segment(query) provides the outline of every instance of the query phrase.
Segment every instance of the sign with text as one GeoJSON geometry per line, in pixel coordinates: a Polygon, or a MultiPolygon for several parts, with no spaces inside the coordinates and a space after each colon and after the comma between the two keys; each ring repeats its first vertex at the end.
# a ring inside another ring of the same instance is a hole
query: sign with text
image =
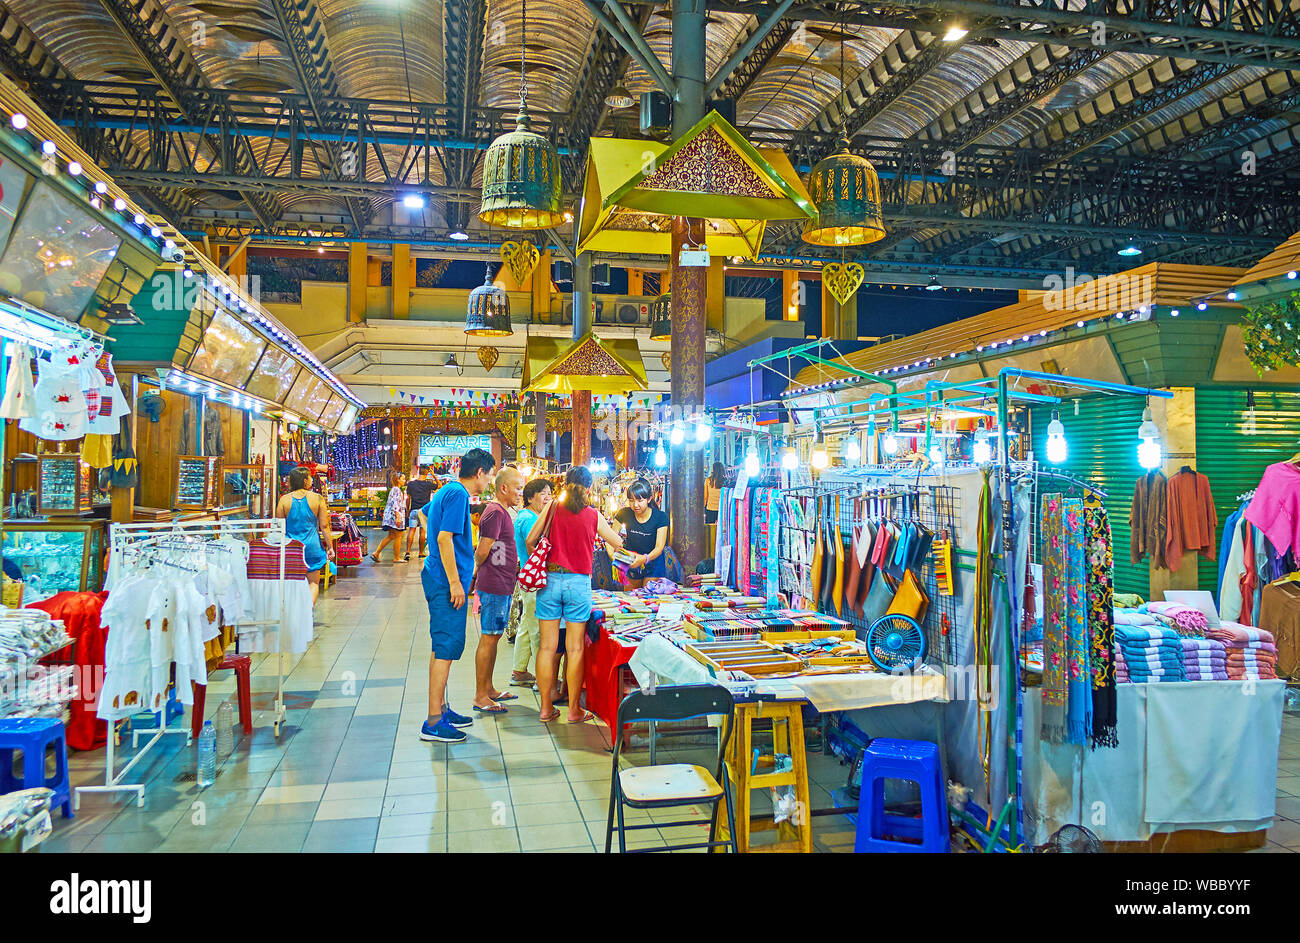
{"type": "Polygon", "coordinates": [[[445,458],[458,458],[473,448],[480,448],[491,453],[492,446],[490,434],[463,435],[423,434],[419,437],[418,460],[419,464],[429,464],[445,458]]]}

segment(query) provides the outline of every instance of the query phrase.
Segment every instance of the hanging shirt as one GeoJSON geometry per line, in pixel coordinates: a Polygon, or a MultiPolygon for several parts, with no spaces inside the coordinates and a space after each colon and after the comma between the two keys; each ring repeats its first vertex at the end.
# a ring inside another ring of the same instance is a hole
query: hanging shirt
{"type": "Polygon", "coordinates": [[[1291,462],[1279,462],[1267,467],[1259,485],[1244,514],[1245,518],[1261,530],[1279,555],[1292,548],[1300,554],[1300,468],[1291,462]]]}
{"type": "Polygon", "coordinates": [[[1218,522],[1209,481],[1205,475],[1189,470],[1181,471],[1167,481],[1167,517],[1166,558],[1169,570],[1176,572],[1181,565],[1183,553],[1197,550],[1207,560],[1215,560],[1215,534],[1218,522]]]}

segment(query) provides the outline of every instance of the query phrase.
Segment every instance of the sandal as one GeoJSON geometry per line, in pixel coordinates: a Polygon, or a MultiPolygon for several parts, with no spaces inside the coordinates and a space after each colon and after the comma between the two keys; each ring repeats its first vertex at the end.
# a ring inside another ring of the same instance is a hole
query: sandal
{"type": "Polygon", "coordinates": [[[499,704],[501,702],[520,699],[517,694],[510,692],[503,692],[497,696],[491,698],[491,700],[499,704]]]}
{"type": "Polygon", "coordinates": [[[536,679],[531,673],[526,672],[521,675],[512,674],[510,685],[515,686],[532,686],[536,679]]]}
{"type": "Polygon", "coordinates": [[[409,552],[405,554],[403,558],[403,562],[409,562],[411,558],[409,552]]]}
{"type": "Polygon", "coordinates": [[[551,716],[539,715],[539,720],[544,723],[548,723],[556,719],[560,716],[560,711],[553,709],[550,715],[551,716]]]}
{"type": "Polygon", "coordinates": [[[596,715],[590,711],[584,711],[584,716],[578,720],[566,720],[566,723],[571,725],[582,724],[586,723],[592,720],[596,719],[596,715]]]}
{"type": "Polygon", "coordinates": [[[493,706],[487,707],[481,707],[476,705],[472,705],[473,710],[480,713],[493,714],[503,714],[508,713],[508,710],[498,704],[494,704],[493,706]]]}
{"type": "Polygon", "coordinates": [[[372,553],[367,555],[373,563],[378,564],[382,561],[375,555],[372,553]]]}

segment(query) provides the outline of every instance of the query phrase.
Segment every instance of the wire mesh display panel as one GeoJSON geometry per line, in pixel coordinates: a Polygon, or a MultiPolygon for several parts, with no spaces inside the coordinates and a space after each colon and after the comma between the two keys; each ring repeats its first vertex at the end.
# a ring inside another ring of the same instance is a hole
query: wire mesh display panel
{"type": "MultiPolygon", "coordinates": [[[[942,485],[904,485],[873,489],[856,486],[838,489],[817,489],[820,500],[834,502],[838,496],[838,512],[834,511],[846,554],[852,552],[854,534],[866,523],[876,525],[889,520],[901,526],[911,523],[932,535],[935,542],[914,570],[930,601],[921,626],[926,638],[926,663],[939,666],[954,664],[961,634],[971,630],[958,624],[957,611],[963,579],[973,578],[973,573],[962,570],[962,557],[955,549],[960,543],[961,498],[959,488],[942,485]],[[953,547],[950,569],[953,593],[949,595],[942,592],[935,564],[937,543],[946,536],[953,547]]],[[[808,596],[815,595],[808,583],[807,568],[796,565],[790,546],[791,539],[816,539],[812,529],[789,526],[782,529],[789,532],[782,541],[780,587],[783,592],[808,596]]],[[[852,623],[861,638],[872,624],[846,608],[839,616],[852,623]]]]}

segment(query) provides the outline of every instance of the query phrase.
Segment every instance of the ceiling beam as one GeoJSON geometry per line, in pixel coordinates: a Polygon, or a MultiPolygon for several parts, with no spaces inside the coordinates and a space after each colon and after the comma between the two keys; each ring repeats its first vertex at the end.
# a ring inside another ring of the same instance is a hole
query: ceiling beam
{"type": "Polygon", "coordinates": [[[741,98],[776,55],[784,49],[794,32],[795,26],[794,22],[788,19],[783,19],[772,27],[725,79],[717,89],[714,97],[726,100],[737,101],[741,98]]]}
{"type": "MultiPolygon", "coordinates": [[[[338,85],[322,20],[314,0],[270,0],[285,39],[289,54],[302,87],[318,120],[326,130],[341,134],[344,125],[337,114],[326,106],[327,100],[338,97],[338,85]]],[[[369,204],[350,197],[345,204],[358,234],[364,232],[369,216],[369,204]]],[[[325,156],[317,155],[323,166],[337,175],[340,161],[339,145],[327,149],[325,156]]]]}
{"type": "MultiPolygon", "coordinates": [[[[1238,66],[1248,65],[1268,69],[1296,68],[1300,63],[1300,23],[1294,3],[1271,0],[1182,0],[1160,3],[1149,0],[915,0],[906,4],[884,0],[808,0],[790,9],[789,18],[937,33],[955,22],[984,21],[981,30],[993,39],[1090,47],[1154,56],[1172,56],[1238,66]]],[[[716,12],[742,13],[761,17],[774,6],[772,0],[717,0],[710,8],[716,12]]]]}
{"type": "MultiPolygon", "coordinates": [[[[193,99],[195,93],[211,87],[193,58],[188,52],[157,0],[100,0],[102,6],[140,55],[149,69],[188,120],[195,123],[199,121],[200,111],[193,99]]],[[[281,210],[275,201],[269,201],[261,194],[239,194],[267,228],[272,227],[281,210]]],[[[212,147],[217,159],[226,158],[235,172],[243,172],[254,159],[245,142],[233,155],[222,154],[220,147],[212,147]]]]}

